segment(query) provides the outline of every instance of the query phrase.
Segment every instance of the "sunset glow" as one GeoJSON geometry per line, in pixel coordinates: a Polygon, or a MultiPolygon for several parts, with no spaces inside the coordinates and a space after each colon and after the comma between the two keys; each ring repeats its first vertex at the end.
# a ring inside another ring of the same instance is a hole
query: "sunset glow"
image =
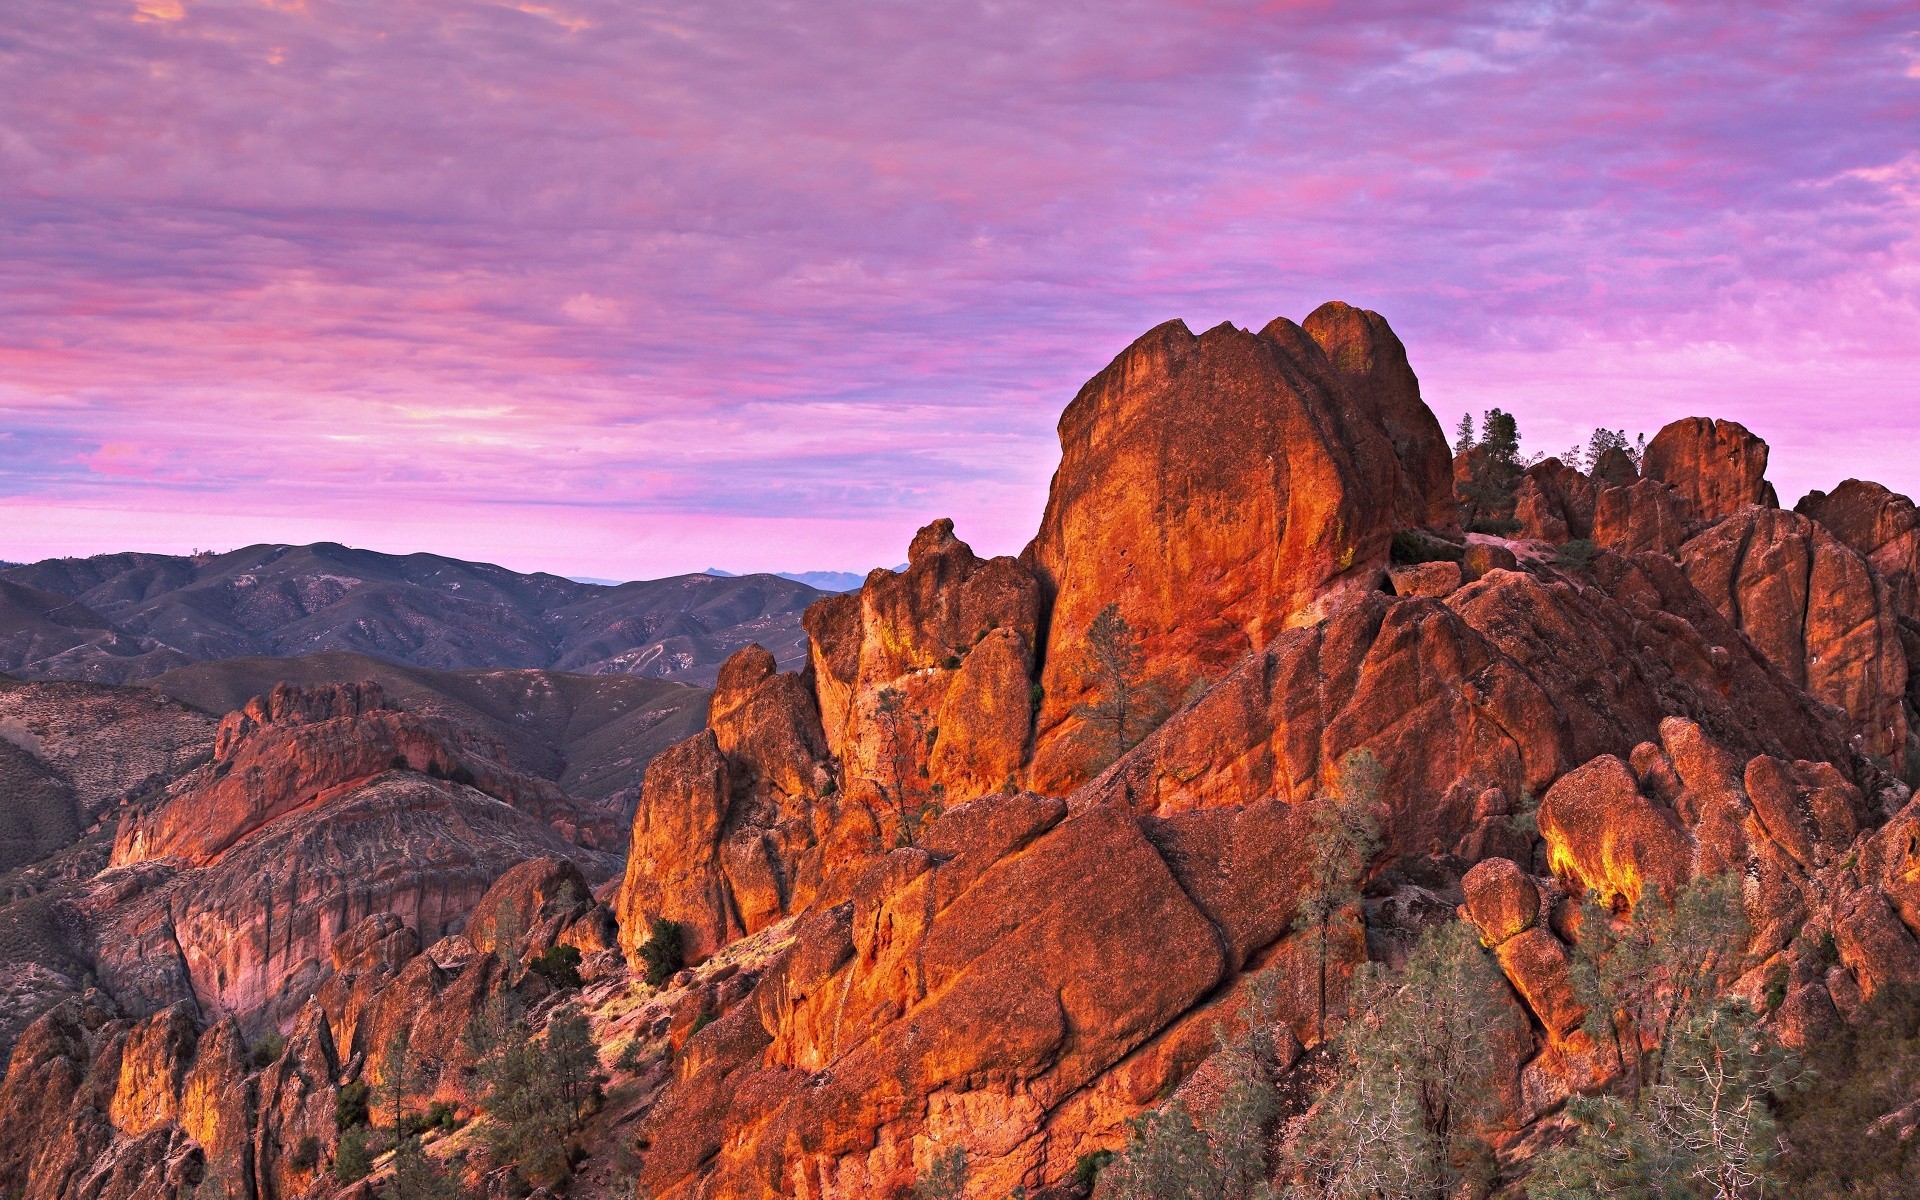
{"type": "Polygon", "coordinates": [[[1058,454],[1052,424],[1079,384],[1154,323],[1252,326],[1338,297],[1389,317],[1443,421],[1498,405],[1518,414],[1530,450],[1560,450],[1598,424],[1643,431],[1694,413],[1739,419],[1773,444],[1781,500],[1858,475],[1914,493],[1920,414],[1920,11],[1908,4],[1644,5],[1201,3],[854,5],[119,0],[15,6],[0,37],[0,559],[323,539],[609,578],[727,569],[859,569],[898,562],[913,528],[945,515],[982,551],[1013,552],[1032,534],[1058,454]]]}

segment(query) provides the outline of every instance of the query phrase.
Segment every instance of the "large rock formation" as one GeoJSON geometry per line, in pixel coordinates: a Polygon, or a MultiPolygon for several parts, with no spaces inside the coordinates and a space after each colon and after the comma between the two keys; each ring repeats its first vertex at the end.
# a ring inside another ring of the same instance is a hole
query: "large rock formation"
{"type": "Polygon", "coordinates": [[[650,764],[632,831],[625,878],[617,903],[622,948],[633,956],[660,919],[681,925],[683,950],[702,959],[733,939],[757,931],[816,899],[828,862],[856,859],[880,848],[881,814],[849,799],[831,767],[816,702],[799,675],[778,673],[772,655],[754,645],[739,652],[722,667],[710,709],[711,728],[662,754],[650,764]]]}
{"type": "Polygon", "coordinates": [[[1083,388],[1059,421],[1062,457],[1038,535],[1023,556],[1041,580],[1051,601],[1038,738],[1028,782],[1043,791],[1067,791],[1112,758],[1076,711],[1098,687],[1088,659],[1088,633],[1096,617],[1111,605],[1144,645],[1154,691],[1173,701],[1277,636],[1332,585],[1345,580],[1365,587],[1387,563],[1394,530],[1455,524],[1445,437],[1423,405],[1400,343],[1376,315],[1328,304],[1301,326],[1278,319],[1257,334],[1224,325],[1196,337],[1176,321],[1145,334],[1083,388]]]}
{"type": "Polygon", "coordinates": [[[1690,516],[1707,524],[1731,516],[1750,504],[1778,508],[1777,494],[1765,478],[1769,450],[1767,444],[1736,422],[1695,417],[1676,421],[1663,428],[1646,447],[1642,466],[1645,477],[1671,485],[1686,502],[1690,516]]]}
{"type": "Polygon", "coordinates": [[[554,785],[516,773],[488,752],[496,749],[441,722],[385,708],[376,687],[346,686],[306,690],[279,688],[221,722],[212,761],[179,779],[151,808],[124,820],[109,869],[62,901],[90,968],[121,1004],[134,1014],[188,1000],[209,1018],[232,1014],[252,1025],[284,1024],[330,973],[326,949],[338,935],[375,913],[390,913],[431,941],[460,928],[489,885],[520,862],[543,856],[570,859],[596,881],[611,875],[616,859],[576,842],[611,838],[605,811],[575,805],[554,785]]]}
{"type": "Polygon", "coordinates": [[[1690,581],[1797,685],[1848,714],[1868,753],[1897,760],[1904,756],[1907,737],[1905,705],[1909,669],[1889,591],[1863,556],[1811,518],[1774,508],[1748,506],[1687,543],[1681,554],[1690,581]]]}

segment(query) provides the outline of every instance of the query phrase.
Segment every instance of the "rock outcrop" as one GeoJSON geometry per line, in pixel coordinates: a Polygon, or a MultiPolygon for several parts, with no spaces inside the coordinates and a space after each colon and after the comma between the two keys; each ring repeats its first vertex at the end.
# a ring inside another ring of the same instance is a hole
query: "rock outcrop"
{"type": "Polygon", "coordinates": [[[1646,447],[1641,468],[1646,478],[1671,485],[1686,503],[1688,514],[1699,522],[1712,523],[1734,515],[1747,506],[1779,507],[1776,493],[1765,477],[1770,447],[1737,422],[1695,417],[1674,422],[1664,427],[1646,447]]]}
{"type": "Polygon", "coordinates": [[[1748,506],[1687,543],[1681,554],[1689,580],[1799,687],[1846,712],[1868,753],[1898,761],[1904,757],[1907,735],[1905,704],[1909,670],[1891,597],[1866,558],[1813,519],[1776,508],[1748,506]]]}
{"type": "Polygon", "coordinates": [[[1374,314],[1328,304],[1299,326],[1278,319],[1257,334],[1224,325],[1196,337],[1177,321],[1148,332],[1084,387],[1059,421],[1062,457],[1038,535],[1022,556],[1042,582],[1050,607],[1037,742],[1027,782],[1042,791],[1068,791],[1111,759],[1076,711],[1097,688],[1086,642],[1095,618],[1110,606],[1139,638],[1152,672],[1151,687],[1170,700],[1223,673],[1249,651],[1265,646],[1336,583],[1368,586],[1387,563],[1394,530],[1456,525],[1445,437],[1423,404],[1400,342],[1374,314]]]}
{"type": "Polygon", "coordinates": [[[759,930],[816,899],[829,861],[858,860],[880,849],[881,813],[848,799],[829,760],[818,707],[800,675],[778,673],[772,656],[755,645],[739,652],[722,667],[710,709],[711,728],[662,754],[650,764],[633,826],[625,877],[616,905],[622,949],[634,956],[657,920],[681,925],[683,950],[693,959],[703,959],[731,940],[759,930]]]}

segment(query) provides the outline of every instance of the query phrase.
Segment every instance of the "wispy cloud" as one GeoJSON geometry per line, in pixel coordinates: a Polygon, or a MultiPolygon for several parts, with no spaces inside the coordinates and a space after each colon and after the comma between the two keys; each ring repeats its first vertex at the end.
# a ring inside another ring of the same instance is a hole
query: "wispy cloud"
{"type": "Polygon", "coordinates": [[[601,575],[698,567],[891,562],[916,523],[947,514],[989,549],[1013,550],[1032,528],[1054,459],[1051,425],[1076,386],[1137,333],[1167,317],[1257,324],[1337,296],[1384,311],[1405,337],[1442,418],[1500,403],[1548,447],[1595,423],[1653,425],[1692,410],[1737,416],[1773,439],[1783,494],[1863,473],[1909,490],[1920,436],[1920,196],[1915,183],[1920,14],[1891,4],[1050,3],[708,4],[125,0],[23,8],[0,41],[0,445],[1,558],[144,539],[287,539],[332,520],[341,539],[403,541],[601,575]]]}

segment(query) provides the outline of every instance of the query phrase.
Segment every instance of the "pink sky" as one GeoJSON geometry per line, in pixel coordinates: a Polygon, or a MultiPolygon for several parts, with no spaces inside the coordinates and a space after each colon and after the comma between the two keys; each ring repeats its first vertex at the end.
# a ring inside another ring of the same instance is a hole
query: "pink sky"
{"type": "Polygon", "coordinates": [[[1052,423],[1080,383],[1153,323],[1260,325],[1335,297],[1382,311],[1402,335],[1442,423],[1497,405],[1518,413],[1530,449],[1559,450],[1598,424],[1646,431],[1690,413],[1737,418],[1769,440],[1783,499],[1854,474],[1920,490],[1920,13],[1915,4],[1023,3],[758,3],[77,0],[12,6],[0,35],[0,558],[328,539],[397,552],[422,549],[569,574],[638,578],[695,569],[858,569],[897,562],[914,527],[944,514],[982,551],[1014,552],[1035,528],[1057,452],[1052,423]]]}

